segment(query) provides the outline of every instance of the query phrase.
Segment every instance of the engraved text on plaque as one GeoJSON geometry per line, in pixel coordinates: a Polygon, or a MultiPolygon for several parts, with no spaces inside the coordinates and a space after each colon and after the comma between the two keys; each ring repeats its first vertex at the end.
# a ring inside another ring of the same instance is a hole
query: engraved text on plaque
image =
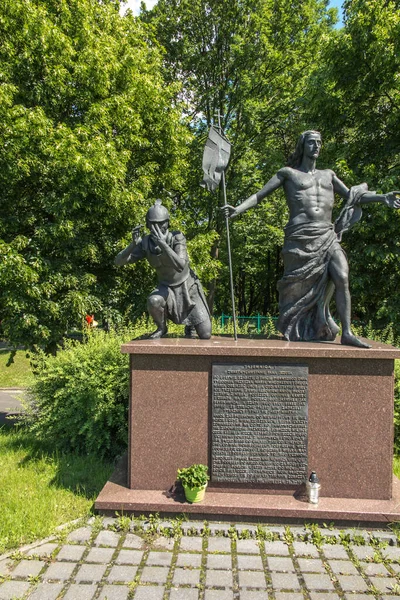
{"type": "Polygon", "coordinates": [[[212,378],[212,430],[211,467],[212,481],[217,482],[253,483],[297,485],[305,481],[307,475],[308,389],[308,367],[296,365],[272,365],[258,364],[224,365],[213,365],[212,378]]]}

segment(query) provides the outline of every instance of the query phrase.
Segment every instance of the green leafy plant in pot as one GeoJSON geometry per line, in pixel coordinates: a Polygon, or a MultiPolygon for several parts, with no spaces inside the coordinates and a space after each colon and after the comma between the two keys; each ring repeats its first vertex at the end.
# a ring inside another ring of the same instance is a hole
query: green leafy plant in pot
{"type": "Polygon", "coordinates": [[[186,500],[191,503],[201,502],[204,498],[205,492],[209,478],[207,465],[199,464],[195,464],[186,468],[178,469],[177,475],[177,479],[181,482],[184,489],[186,500]]]}

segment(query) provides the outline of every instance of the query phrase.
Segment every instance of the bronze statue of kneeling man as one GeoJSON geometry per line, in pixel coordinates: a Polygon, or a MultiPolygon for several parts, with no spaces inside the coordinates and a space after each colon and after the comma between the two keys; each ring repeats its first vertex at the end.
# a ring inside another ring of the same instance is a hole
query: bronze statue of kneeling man
{"type": "Polygon", "coordinates": [[[192,337],[191,333],[194,327],[200,339],[209,339],[211,335],[211,320],[208,307],[200,281],[190,267],[187,251],[186,239],[180,231],[169,232],[169,213],[159,199],[148,211],[146,217],[146,224],[150,234],[140,238],[140,227],[136,227],[132,232],[133,242],[117,255],[114,263],[118,266],[136,262],[145,258],[157,272],[158,286],[149,296],[147,302],[147,309],[158,328],[148,338],[157,339],[167,335],[167,318],[177,324],[185,324],[186,337],[192,337]]]}

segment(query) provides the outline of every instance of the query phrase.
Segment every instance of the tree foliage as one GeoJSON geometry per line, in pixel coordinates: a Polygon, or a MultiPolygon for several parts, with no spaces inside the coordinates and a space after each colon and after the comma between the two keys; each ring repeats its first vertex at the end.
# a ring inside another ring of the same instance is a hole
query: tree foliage
{"type": "MultiPolygon", "coordinates": [[[[327,142],[324,152],[331,165],[348,186],[364,181],[368,182],[370,188],[382,192],[400,189],[400,3],[395,0],[348,0],[345,4],[345,26],[331,37],[325,49],[321,66],[313,78],[308,117],[319,124],[327,142]]],[[[353,313],[364,321],[372,320],[376,327],[392,322],[400,332],[400,310],[398,304],[398,289],[400,277],[400,213],[379,205],[365,207],[363,219],[344,239],[344,245],[349,256],[353,307],[353,313]]]]}
{"type": "Polygon", "coordinates": [[[117,273],[111,260],[127,240],[129,228],[143,217],[150,203],[165,188],[180,188],[183,179],[187,133],[181,126],[181,112],[175,101],[176,84],[166,85],[161,72],[161,51],[149,28],[131,15],[122,18],[118,13],[119,3],[115,1],[79,0],[4,0],[0,15],[0,186],[0,315],[3,332],[10,341],[32,347],[39,346],[51,350],[70,326],[80,324],[87,311],[108,317],[115,311],[125,311],[134,297],[131,280],[136,279],[136,289],[149,286],[150,274],[144,265],[117,273]]]}
{"type": "MultiPolygon", "coordinates": [[[[367,180],[372,190],[383,191],[400,188],[399,101],[400,14],[398,0],[348,0],[345,4],[345,27],[333,30],[334,14],[327,10],[326,3],[317,1],[299,2],[257,0],[218,2],[208,1],[160,0],[157,7],[142,17],[155,26],[157,37],[166,48],[165,67],[170,80],[179,79],[185,82],[180,96],[185,102],[191,130],[195,134],[192,146],[192,166],[180,205],[196,226],[216,231],[218,235],[212,248],[212,255],[221,259],[216,301],[216,311],[230,312],[224,233],[218,210],[223,198],[197,189],[201,175],[199,169],[206,131],[218,110],[223,114],[223,127],[234,147],[227,175],[228,200],[233,206],[261,187],[277,169],[285,163],[301,130],[315,128],[322,132],[325,145],[319,163],[319,168],[333,168],[348,186],[367,180]]],[[[350,261],[354,316],[382,327],[392,320],[400,327],[397,293],[399,274],[399,214],[374,204],[365,208],[363,221],[343,240],[350,261]]],[[[277,312],[276,283],[283,271],[279,256],[283,238],[282,229],[286,219],[283,193],[276,193],[231,225],[236,303],[241,314],[277,312]]]]}
{"type": "MultiPolygon", "coordinates": [[[[160,0],[154,9],[143,13],[142,19],[154,26],[157,38],[166,50],[164,61],[167,79],[184,82],[178,97],[185,103],[189,129],[194,135],[191,151],[191,162],[185,186],[175,203],[185,216],[187,230],[197,229],[217,232],[210,251],[214,260],[218,259],[221,246],[221,265],[226,264],[224,228],[219,209],[222,204],[221,190],[216,195],[200,189],[202,153],[208,128],[216,119],[216,111],[221,112],[223,129],[234,147],[227,175],[228,202],[235,204],[263,186],[265,182],[282,164],[290,153],[299,127],[299,116],[308,78],[315,68],[321,48],[334,22],[334,11],[328,11],[326,0],[226,0],[160,0]]],[[[282,241],[282,214],[285,205],[282,195],[277,194],[257,212],[244,217],[239,225],[234,224],[232,241],[235,270],[236,294],[239,298],[241,311],[263,310],[276,311],[276,263],[282,241]],[[258,232],[257,226],[265,217],[268,225],[258,232]]],[[[217,310],[230,310],[226,268],[222,266],[217,294],[217,310]]]]}
{"type": "MultiPolygon", "coordinates": [[[[142,313],[154,276],[146,261],[116,271],[112,259],[129,240],[131,226],[144,221],[145,210],[160,195],[171,211],[171,227],[185,232],[192,261],[217,312],[231,312],[224,225],[219,209],[223,202],[221,190],[214,194],[200,188],[202,154],[208,129],[218,111],[233,150],[227,174],[228,202],[235,205],[263,186],[292,153],[298,133],[311,127],[321,131],[325,143],[318,167],[332,167],[348,186],[366,180],[372,190],[383,191],[400,188],[399,119],[400,13],[398,0],[346,0],[344,27],[334,31],[335,13],[326,0],[160,0],[151,12],[143,9],[140,18],[118,15],[118,0],[4,0],[0,12],[0,184],[0,317],[3,334],[15,343],[52,350],[71,325],[79,325],[87,311],[111,320],[142,313]]],[[[350,262],[354,312],[361,320],[383,326],[392,320],[400,331],[400,311],[397,300],[399,274],[399,214],[382,206],[367,206],[362,221],[343,240],[350,262]]],[[[231,234],[236,302],[241,314],[277,313],[276,283],[282,272],[280,253],[287,214],[284,195],[280,190],[232,223],[231,234]]]]}

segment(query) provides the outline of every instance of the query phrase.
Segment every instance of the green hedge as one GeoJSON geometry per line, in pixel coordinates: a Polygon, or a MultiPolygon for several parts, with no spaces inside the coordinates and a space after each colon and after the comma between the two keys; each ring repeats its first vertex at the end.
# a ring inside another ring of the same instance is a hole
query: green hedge
{"type": "Polygon", "coordinates": [[[129,390],[129,379],[128,356],[121,354],[120,348],[122,343],[130,338],[128,334],[107,333],[100,331],[93,331],[88,334],[84,343],[67,340],[63,349],[59,350],[55,356],[42,354],[37,355],[34,362],[35,381],[29,392],[27,403],[28,427],[41,441],[49,443],[60,450],[88,453],[95,452],[100,456],[114,457],[126,449],[129,390]]]}
{"type": "MultiPolygon", "coordinates": [[[[113,458],[123,453],[127,446],[129,387],[129,360],[127,355],[121,354],[121,344],[150,332],[154,329],[154,324],[144,317],[128,329],[106,333],[100,330],[92,330],[85,333],[83,342],[75,340],[66,340],[55,356],[42,353],[36,354],[32,362],[35,380],[24,403],[27,413],[22,417],[29,429],[40,441],[60,450],[82,454],[96,453],[100,457],[113,458]]],[[[183,335],[183,326],[170,326],[170,333],[183,335]]]]}
{"type": "Polygon", "coordinates": [[[395,360],[395,388],[394,411],[394,449],[395,455],[400,456],[400,360],[395,360]]]}

